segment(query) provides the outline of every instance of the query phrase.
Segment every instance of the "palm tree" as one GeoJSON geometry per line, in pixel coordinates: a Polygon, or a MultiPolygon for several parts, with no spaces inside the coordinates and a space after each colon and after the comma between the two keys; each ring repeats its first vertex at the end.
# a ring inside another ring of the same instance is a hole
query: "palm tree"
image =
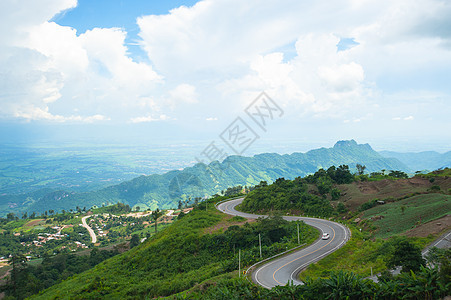
{"type": "Polygon", "coordinates": [[[162,216],[164,214],[157,208],[156,210],[152,212],[152,218],[155,222],[155,233],[157,233],[157,226],[158,218],[162,216]]]}

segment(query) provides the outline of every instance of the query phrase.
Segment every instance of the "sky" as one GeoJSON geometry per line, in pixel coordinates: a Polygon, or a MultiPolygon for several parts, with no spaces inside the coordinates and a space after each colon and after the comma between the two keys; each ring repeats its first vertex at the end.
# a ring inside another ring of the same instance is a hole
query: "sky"
{"type": "Polygon", "coordinates": [[[451,147],[450,112],[451,88],[451,2],[446,0],[336,0],[332,1],[288,0],[205,0],[201,1],[87,0],[1,0],[0,8],[0,143],[50,143],[82,141],[112,143],[176,143],[195,141],[206,146],[212,141],[224,141],[226,131],[241,121],[269,149],[288,142],[299,147],[330,146],[337,140],[354,139],[361,143],[369,143],[377,150],[419,151],[430,150],[449,151],[451,147]],[[255,119],[255,109],[265,110],[261,103],[272,104],[277,110],[267,110],[265,127],[255,119]]]}

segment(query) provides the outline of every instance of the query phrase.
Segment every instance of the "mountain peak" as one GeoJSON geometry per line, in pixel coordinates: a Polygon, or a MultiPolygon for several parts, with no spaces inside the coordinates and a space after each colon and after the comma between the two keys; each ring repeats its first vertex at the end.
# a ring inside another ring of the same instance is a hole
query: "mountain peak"
{"type": "Polygon", "coordinates": [[[358,145],[356,141],[352,139],[353,140],[345,140],[337,141],[335,145],[334,144],[334,148],[338,148],[351,147],[356,146],[358,145]]]}

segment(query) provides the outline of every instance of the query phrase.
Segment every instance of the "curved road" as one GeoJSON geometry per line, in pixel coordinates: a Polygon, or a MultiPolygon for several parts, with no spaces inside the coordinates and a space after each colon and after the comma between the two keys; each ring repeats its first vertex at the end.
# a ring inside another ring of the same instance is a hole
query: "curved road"
{"type": "Polygon", "coordinates": [[[88,231],[91,237],[91,241],[93,244],[96,243],[97,239],[96,235],[93,229],[87,224],[86,219],[90,217],[92,215],[90,215],[82,218],[82,226],[85,227],[88,231]]]}
{"type": "MultiPolygon", "coordinates": [[[[296,279],[298,272],[310,264],[317,261],[336,250],[345,244],[350,237],[349,229],[343,225],[338,223],[326,220],[314,218],[289,216],[283,216],[284,219],[290,221],[303,221],[308,225],[312,226],[320,230],[321,233],[329,233],[330,237],[328,240],[319,239],[311,245],[305,248],[287,255],[278,258],[268,263],[262,265],[255,270],[252,275],[253,281],[266,288],[271,288],[278,285],[286,285],[290,280],[295,284],[303,284],[296,279]]],[[[266,217],[266,215],[257,215],[240,212],[234,208],[244,200],[241,198],[219,204],[217,208],[221,211],[227,214],[241,216],[246,218],[255,219],[261,217],[266,217]]]]}

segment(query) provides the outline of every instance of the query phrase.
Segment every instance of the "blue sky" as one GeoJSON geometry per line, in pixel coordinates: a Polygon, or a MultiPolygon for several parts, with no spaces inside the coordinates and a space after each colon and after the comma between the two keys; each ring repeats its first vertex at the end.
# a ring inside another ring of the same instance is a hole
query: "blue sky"
{"type": "Polygon", "coordinates": [[[284,110],[283,116],[271,121],[267,130],[258,132],[263,144],[270,145],[277,141],[298,141],[301,149],[303,144],[328,146],[338,139],[354,139],[363,143],[369,142],[377,149],[416,151],[429,150],[447,151],[451,146],[451,122],[449,117],[451,90],[451,2],[441,0],[398,1],[378,0],[334,0],[325,5],[313,0],[279,0],[126,1],[26,0],[22,1],[6,0],[0,3],[0,136],[2,143],[19,141],[23,143],[68,141],[141,142],[148,140],[164,143],[191,140],[214,141],[238,116],[248,121],[245,110],[263,90],[284,110]]]}
{"type": "Polygon", "coordinates": [[[136,22],[137,17],[148,15],[157,15],[168,14],[171,9],[183,6],[193,6],[198,1],[176,1],[170,0],[160,1],[150,0],[152,1],[132,0],[127,1],[121,0],[97,0],[93,1],[85,0],[79,0],[76,7],[60,13],[51,19],[58,24],[64,26],[68,26],[76,29],[79,35],[95,28],[108,28],[115,27],[124,28],[127,33],[126,44],[133,59],[138,61],[142,60],[149,61],[143,50],[136,44],[139,39],[138,34],[140,30],[136,22]]]}

